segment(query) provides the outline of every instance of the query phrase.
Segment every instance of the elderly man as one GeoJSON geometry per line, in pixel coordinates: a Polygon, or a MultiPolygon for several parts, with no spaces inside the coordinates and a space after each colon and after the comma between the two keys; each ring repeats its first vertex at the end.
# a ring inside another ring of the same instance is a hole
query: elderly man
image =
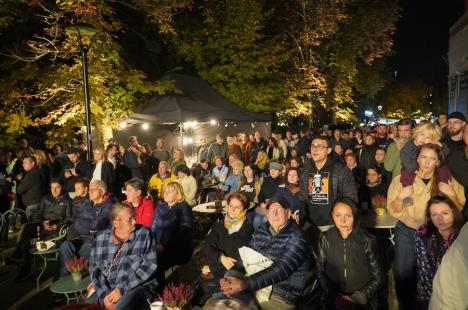
{"type": "Polygon", "coordinates": [[[267,212],[268,222],[262,225],[256,229],[250,242],[249,247],[271,260],[272,264],[266,268],[245,278],[233,276],[228,272],[220,282],[221,288],[226,295],[230,297],[234,296],[244,291],[255,292],[267,287],[272,286],[271,294],[268,300],[259,302],[261,309],[265,310],[269,309],[274,310],[291,309],[295,309],[295,303],[297,299],[302,293],[304,286],[306,273],[308,266],[307,260],[308,256],[308,247],[300,229],[293,221],[289,220],[291,212],[289,204],[284,199],[273,197],[267,204],[267,212]]]}
{"type": "Polygon", "coordinates": [[[109,210],[115,201],[108,192],[106,184],[100,180],[94,180],[89,183],[89,200],[86,191],[80,190],[80,186],[85,185],[82,181],[78,181],[75,185],[75,191],[77,194],[73,201],[73,211],[72,224],[69,229],[67,235],[67,240],[60,245],[59,259],[60,277],[67,276],[69,273],[64,266],[65,262],[72,259],[74,255],[89,258],[93,240],[97,233],[106,229],[110,226],[109,219],[109,210]]]}
{"type": "Polygon", "coordinates": [[[147,299],[152,299],[157,284],[155,278],[156,266],[156,248],[151,233],[147,228],[136,224],[134,210],[132,206],[116,203],[110,208],[110,220],[113,226],[104,231],[96,237],[91,251],[90,264],[90,272],[92,283],[88,288],[89,302],[102,304],[106,309],[140,309],[147,305],[147,299]]]}

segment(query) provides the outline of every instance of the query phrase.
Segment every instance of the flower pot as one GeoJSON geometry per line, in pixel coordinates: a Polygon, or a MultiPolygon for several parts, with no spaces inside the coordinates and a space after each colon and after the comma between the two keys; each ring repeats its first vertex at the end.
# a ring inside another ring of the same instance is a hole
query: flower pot
{"type": "Polygon", "coordinates": [[[377,216],[381,216],[386,214],[386,209],[384,208],[374,208],[374,212],[375,212],[377,216]]]}
{"type": "Polygon", "coordinates": [[[73,281],[80,281],[82,278],[82,274],[80,273],[71,273],[71,274],[73,281]]]}

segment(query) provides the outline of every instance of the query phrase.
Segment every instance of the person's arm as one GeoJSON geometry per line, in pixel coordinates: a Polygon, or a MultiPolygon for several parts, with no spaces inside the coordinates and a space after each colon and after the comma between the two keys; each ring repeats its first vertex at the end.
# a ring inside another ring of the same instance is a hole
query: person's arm
{"type": "Polygon", "coordinates": [[[218,243],[219,239],[219,225],[225,225],[219,221],[215,227],[211,230],[207,236],[206,235],[205,242],[203,248],[203,252],[205,256],[207,264],[209,265],[211,271],[213,272],[219,270],[223,270],[222,265],[220,262],[220,256],[224,253],[221,249],[222,245],[218,243]]]}
{"type": "Polygon", "coordinates": [[[418,285],[422,287],[424,292],[432,292],[432,280],[435,274],[436,266],[433,266],[429,260],[425,241],[418,231],[416,234],[415,243],[416,264],[416,268],[418,281],[418,285]]]}
{"type": "Polygon", "coordinates": [[[256,291],[271,285],[279,283],[285,280],[301,267],[307,260],[307,245],[304,239],[296,237],[294,238],[289,238],[287,246],[285,246],[279,256],[274,259],[271,266],[248,277],[245,281],[246,287],[251,291],[256,291]]]}
{"type": "Polygon", "coordinates": [[[327,275],[326,270],[327,257],[328,253],[327,251],[329,246],[328,241],[324,233],[320,233],[318,246],[317,265],[317,277],[323,293],[322,302],[324,303],[330,293],[331,289],[331,285],[329,279],[327,275]]]}
{"type": "Polygon", "coordinates": [[[413,140],[409,140],[403,147],[400,152],[400,158],[402,167],[411,172],[417,171],[418,167],[416,157],[417,157],[418,147],[415,145],[413,140]]]}
{"type": "Polygon", "coordinates": [[[396,145],[396,141],[395,143],[390,144],[385,155],[384,164],[384,169],[388,171],[393,172],[395,168],[398,163],[399,156],[399,152],[396,145]]]}
{"type": "Polygon", "coordinates": [[[354,292],[350,296],[352,301],[358,304],[366,304],[374,296],[376,296],[378,291],[381,290],[384,284],[384,276],[382,264],[380,259],[378,255],[378,251],[376,241],[374,237],[370,236],[370,238],[365,244],[365,248],[363,249],[367,257],[367,262],[369,267],[371,279],[360,289],[354,292]]]}
{"type": "Polygon", "coordinates": [[[341,178],[338,183],[339,190],[338,191],[338,195],[341,196],[346,197],[356,202],[358,202],[357,186],[353,176],[351,170],[343,166],[343,170],[339,171],[338,172],[336,168],[335,171],[341,178]]]}
{"type": "Polygon", "coordinates": [[[140,285],[153,277],[156,271],[157,265],[157,257],[156,250],[153,238],[151,235],[150,231],[144,228],[140,228],[145,230],[141,232],[134,246],[137,250],[137,254],[141,259],[141,263],[137,265],[132,264],[128,267],[136,268],[128,272],[130,276],[128,278],[125,282],[122,282],[117,285],[121,292],[122,296],[127,292],[136,287],[140,285]]]}
{"type": "Polygon", "coordinates": [[[35,181],[31,174],[33,172],[28,172],[30,173],[25,174],[25,176],[21,181],[16,188],[16,192],[21,195],[27,192],[31,189],[32,189],[36,182],[35,181]]]}
{"type": "Polygon", "coordinates": [[[392,181],[388,190],[387,197],[387,209],[390,215],[396,218],[400,218],[403,214],[403,199],[405,198],[398,194],[402,191],[402,186],[400,181],[400,177],[395,177],[392,181]]]}
{"type": "Polygon", "coordinates": [[[44,196],[40,201],[37,209],[32,215],[32,222],[41,222],[45,219],[43,217],[47,196],[44,196]]]}
{"type": "Polygon", "coordinates": [[[98,297],[100,303],[102,304],[104,299],[110,292],[111,288],[104,273],[106,269],[104,269],[107,264],[100,261],[103,255],[104,242],[99,241],[101,240],[95,239],[91,250],[90,259],[90,264],[89,268],[91,280],[94,286],[95,291],[98,297]]]}
{"type": "Polygon", "coordinates": [[[143,205],[139,206],[143,208],[143,215],[141,219],[141,224],[148,228],[151,228],[152,222],[154,215],[154,207],[153,203],[149,200],[146,200],[143,205]]]}

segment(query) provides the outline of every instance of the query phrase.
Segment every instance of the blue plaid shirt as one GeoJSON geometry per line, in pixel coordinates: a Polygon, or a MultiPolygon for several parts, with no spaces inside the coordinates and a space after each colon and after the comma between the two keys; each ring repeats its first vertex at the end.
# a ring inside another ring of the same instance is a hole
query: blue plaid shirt
{"type": "Polygon", "coordinates": [[[155,273],[157,266],[157,257],[155,247],[154,240],[149,229],[137,224],[135,230],[126,242],[119,241],[115,236],[112,228],[107,229],[97,236],[92,247],[90,259],[90,267],[91,279],[100,302],[115,288],[119,288],[121,295],[125,295],[129,290],[155,279],[155,273]],[[117,255],[120,247],[121,249],[120,254],[117,255]]]}

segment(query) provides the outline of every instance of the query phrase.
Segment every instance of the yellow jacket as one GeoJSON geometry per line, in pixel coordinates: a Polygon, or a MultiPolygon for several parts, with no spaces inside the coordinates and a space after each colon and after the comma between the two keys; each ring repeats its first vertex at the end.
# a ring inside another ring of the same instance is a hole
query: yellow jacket
{"type": "Polygon", "coordinates": [[[170,182],[175,181],[176,177],[175,175],[171,175],[163,180],[161,179],[160,175],[157,173],[150,178],[148,186],[149,189],[157,189],[158,193],[158,197],[159,199],[163,199],[164,186],[170,182]]]}
{"type": "MultiPolygon", "coordinates": [[[[396,212],[392,209],[391,204],[397,197],[402,188],[402,185],[400,181],[400,176],[398,176],[393,179],[388,191],[387,200],[387,209],[390,215],[398,219],[407,226],[414,229],[417,229],[425,223],[425,219],[427,203],[431,198],[431,182],[427,186],[417,175],[413,185],[414,192],[412,196],[413,204],[403,208],[402,212],[396,212]]],[[[451,181],[452,183],[456,194],[461,205],[465,205],[465,198],[464,189],[453,177],[451,181]]]]}

